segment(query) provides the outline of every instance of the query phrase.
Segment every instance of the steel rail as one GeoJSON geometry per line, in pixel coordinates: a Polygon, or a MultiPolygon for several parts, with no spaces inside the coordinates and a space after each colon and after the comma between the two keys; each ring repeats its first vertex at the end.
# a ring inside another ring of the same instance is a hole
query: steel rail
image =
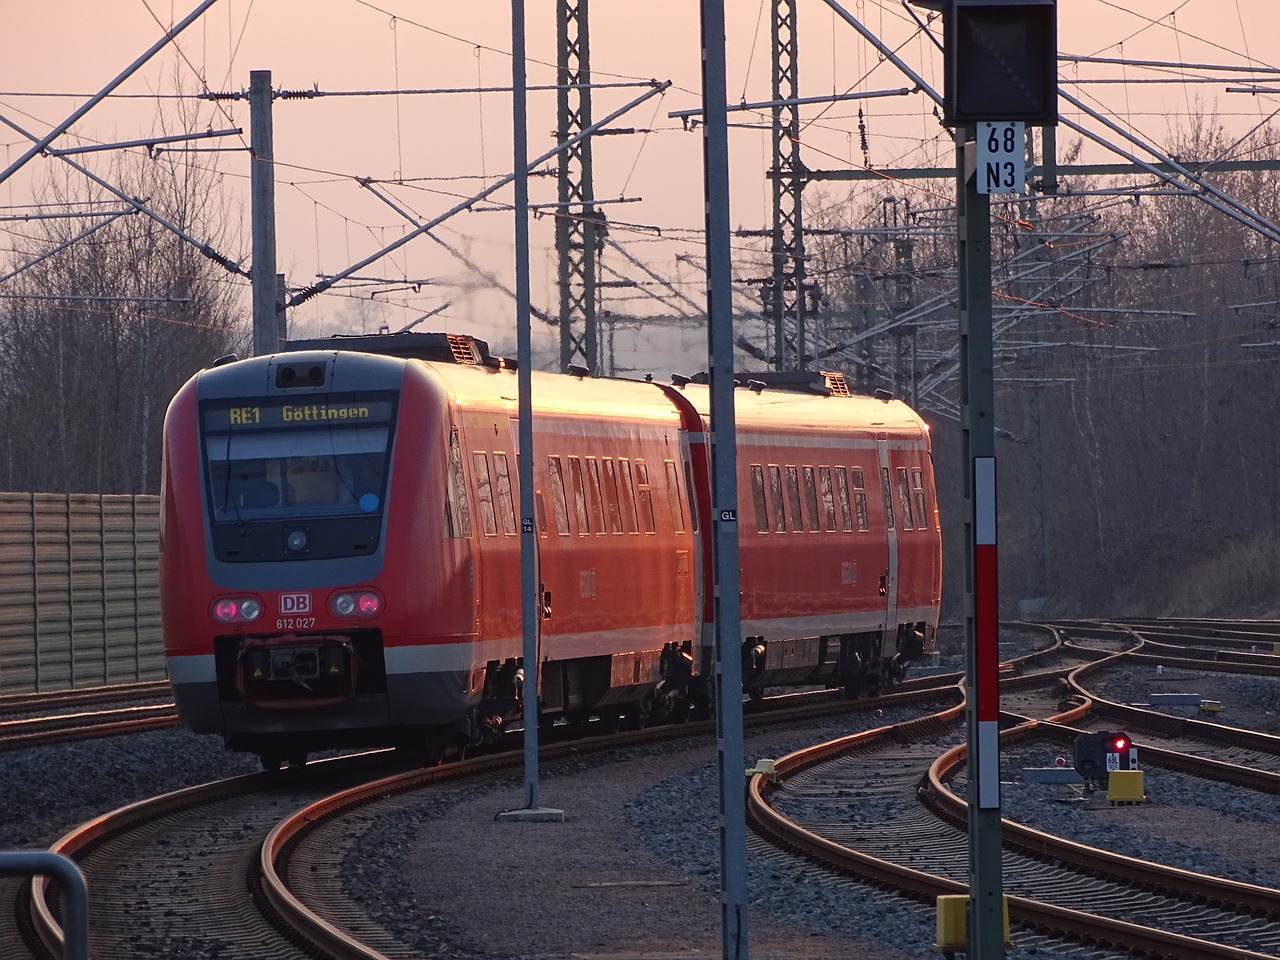
{"type": "MultiPolygon", "coordinates": [[[[914,740],[909,725],[869,731],[792,754],[775,762],[774,775],[756,774],[748,785],[748,812],[755,829],[776,844],[795,850],[859,879],[925,898],[968,893],[967,885],[855,851],[802,828],[774,810],[768,801],[787,779],[820,762],[895,739],[914,740]]],[[[1105,875],[1132,878],[1155,888],[1176,887],[1206,902],[1245,907],[1248,911],[1268,916],[1280,915],[1280,891],[1142,862],[1049,835],[1004,818],[1003,830],[1006,840],[1032,856],[1070,861],[1105,875]]],[[[1008,898],[1011,917],[1041,929],[1087,938],[1096,943],[1133,949],[1142,955],[1189,960],[1258,960],[1269,955],[1112,919],[1012,895],[1008,898]]],[[[919,798],[948,821],[961,827],[967,822],[966,802],[945,785],[964,762],[968,747],[962,744],[944,753],[931,766],[918,791],[919,798]]],[[[1078,685],[1071,707],[1046,722],[1002,715],[1002,722],[1018,724],[1000,733],[1004,743],[1047,734],[1061,740],[1080,732],[1068,726],[1095,713],[1095,701],[1078,685]]],[[[1123,652],[1103,657],[1072,672],[1071,679],[1104,669],[1127,656],[1123,652]]],[[[1197,758],[1187,764],[1219,773],[1231,765],[1197,758]]],[[[1176,752],[1144,747],[1147,756],[1177,759],[1176,752]]],[[[1030,678],[1001,677],[1001,686],[1022,685],[1030,678]]],[[[1278,776],[1254,770],[1272,784],[1280,784],[1278,776]]],[[[1134,647],[1140,646],[1143,638],[1133,635],[1134,647]]],[[[935,719],[954,715],[955,707],[935,719]]]]}

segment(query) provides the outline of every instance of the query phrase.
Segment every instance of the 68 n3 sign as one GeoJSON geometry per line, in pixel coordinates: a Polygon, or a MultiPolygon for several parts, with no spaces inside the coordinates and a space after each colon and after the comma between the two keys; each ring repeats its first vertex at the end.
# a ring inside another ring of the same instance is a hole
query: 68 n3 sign
{"type": "Polygon", "coordinates": [[[977,191],[982,194],[1003,193],[1015,193],[1020,194],[1025,192],[1025,124],[1021,122],[982,122],[977,125],[976,136],[977,159],[976,182],[977,191]]]}

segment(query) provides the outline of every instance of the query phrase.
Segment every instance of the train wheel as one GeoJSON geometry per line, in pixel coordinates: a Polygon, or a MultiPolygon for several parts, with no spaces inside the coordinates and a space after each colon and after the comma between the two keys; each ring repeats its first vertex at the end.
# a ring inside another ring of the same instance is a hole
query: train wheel
{"type": "Polygon", "coordinates": [[[258,755],[260,770],[268,772],[279,772],[283,763],[283,758],[277,755],[268,753],[263,753],[258,755]]]}
{"type": "Polygon", "coordinates": [[[691,704],[688,696],[681,696],[675,701],[670,712],[671,720],[673,723],[680,724],[686,723],[689,719],[691,710],[691,704]]]}
{"type": "Polygon", "coordinates": [[[660,693],[655,699],[653,714],[655,722],[662,723],[681,724],[687,722],[689,716],[690,704],[687,696],[681,694],[667,693],[660,693]]]}

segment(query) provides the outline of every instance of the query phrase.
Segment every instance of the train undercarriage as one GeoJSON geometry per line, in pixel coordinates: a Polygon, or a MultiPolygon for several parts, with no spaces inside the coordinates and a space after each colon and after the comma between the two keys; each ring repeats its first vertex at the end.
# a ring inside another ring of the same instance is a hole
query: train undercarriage
{"type": "MultiPolygon", "coordinates": [[[[543,662],[538,723],[548,733],[559,724],[580,732],[592,724],[602,730],[710,718],[714,715],[713,663],[696,664],[692,644],[669,644],[661,650],[543,662]]],[[[388,680],[378,647],[368,635],[353,637],[289,637],[249,640],[232,646],[228,637],[221,647],[223,697],[259,711],[298,716],[300,710],[316,715],[357,694],[388,696],[388,680]]],[[[525,674],[518,658],[487,663],[479,703],[448,724],[396,725],[339,730],[325,724],[311,734],[277,729],[262,737],[228,736],[228,746],[257,753],[266,768],[303,765],[309,753],[321,747],[394,746],[430,763],[463,755],[468,748],[497,743],[511,726],[524,724],[525,674]]],[[[925,623],[900,625],[890,650],[881,632],[784,639],[747,638],[742,645],[743,690],[751,700],[762,700],[767,688],[823,687],[840,690],[850,699],[884,693],[903,679],[911,663],[922,657],[926,644],[925,623]]]]}

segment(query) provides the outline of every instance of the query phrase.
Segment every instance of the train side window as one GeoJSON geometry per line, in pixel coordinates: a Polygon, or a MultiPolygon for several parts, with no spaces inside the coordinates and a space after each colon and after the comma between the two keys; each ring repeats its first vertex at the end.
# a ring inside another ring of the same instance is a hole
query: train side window
{"type": "Polygon", "coordinates": [[[543,490],[535,490],[535,512],[540,536],[545,538],[548,534],[548,529],[546,515],[546,511],[543,490]]]}
{"type": "Polygon", "coordinates": [[[769,465],[769,490],[773,516],[773,531],[779,533],[786,533],[786,519],[781,468],[776,465],[769,465]]]}
{"type": "Polygon", "coordinates": [[[508,459],[506,453],[494,452],[493,461],[498,510],[504,535],[514,536],[516,532],[513,492],[508,459]]]}
{"type": "Polygon", "coordinates": [[[591,532],[591,525],[587,505],[587,501],[581,459],[572,455],[568,460],[570,471],[570,481],[573,493],[575,511],[579,536],[588,536],[591,532]]]}
{"type": "Polygon", "coordinates": [[[836,521],[836,510],[831,468],[827,466],[819,466],[819,484],[826,531],[833,531],[837,530],[836,521]]]}
{"type": "Polygon", "coordinates": [[[911,472],[912,489],[918,523],[921,528],[926,528],[930,526],[927,513],[922,470],[914,467],[911,472]]]}
{"type": "Polygon", "coordinates": [[[769,523],[762,465],[754,464],[750,467],[752,491],[754,504],[757,533],[769,533],[769,523]]]}
{"type": "Polygon", "coordinates": [[[892,483],[889,468],[881,467],[882,492],[887,529],[891,530],[895,529],[895,520],[892,489],[892,483]]]}
{"type": "Polygon", "coordinates": [[[628,533],[636,533],[639,529],[631,463],[627,458],[618,458],[618,472],[621,482],[621,503],[625,528],[628,533]]]}
{"type": "Polygon", "coordinates": [[[911,530],[915,526],[912,508],[912,502],[908,476],[906,468],[900,467],[896,469],[901,521],[903,530],[911,530]]]}
{"type": "Polygon", "coordinates": [[[834,467],[836,484],[836,489],[839,507],[841,530],[849,533],[852,529],[852,516],[847,472],[843,466],[834,467]]]}
{"type": "Polygon", "coordinates": [[[647,464],[641,460],[636,460],[634,465],[636,474],[636,484],[640,518],[645,533],[656,533],[656,520],[654,512],[647,464]]]}
{"type": "Polygon", "coordinates": [[[566,537],[570,532],[566,494],[561,462],[559,456],[548,456],[548,464],[552,497],[552,511],[554,515],[558,534],[566,537]]]}
{"type": "Polygon", "coordinates": [[[807,527],[810,532],[820,532],[822,528],[822,523],[819,513],[817,488],[815,472],[813,466],[804,466],[803,471],[806,514],[807,520],[807,527]]]}
{"type": "Polygon", "coordinates": [[[594,522],[594,529],[597,534],[602,534],[606,533],[604,508],[602,496],[599,463],[595,457],[587,457],[587,477],[590,512],[594,522]]]}
{"type": "Polygon", "coordinates": [[[863,471],[857,467],[851,470],[854,492],[854,499],[857,527],[860,532],[865,532],[869,530],[869,518],[868,505],[863,471]]]}
{"type": "Polygon", "coordinates": [[[790,515],[792,532],[804,532],[804,523],[802,510],[798,468],[793,465],[786,465],[786,486],[788,506],[790,515]]]}
{"type": "Polygon", "coordinates": [[[617,481],[613,460],[607,457],[602,459],[603,473],[603,481],[608,521],[609,531],[614,534],[623,533],[619,510],[617,481]]]}
{"type": "Polygon", "coordinates": [[[668,497],[675,533],[685,533],[685,528],[684,512],[679,481],[679,475],[674,461],[665,459],[664,464],[667,477],[668,491],[668,497]]]}
{"type": "Polygon", "coordinates": [[[453,537],[469,538],[471,534],[470,512],[458,431],[456,427],[451,429],[449,445],[449,466],[448,501],[446,509],[446,518],[448,522],[448,536],[453,537]]]}
{"type": "Polygon", "coordinates": [[[497,529],[492,486],[487,455],[482,452],[473,452],[473,468],[483,535],[487,537],[497,536],[497,529]]]}

